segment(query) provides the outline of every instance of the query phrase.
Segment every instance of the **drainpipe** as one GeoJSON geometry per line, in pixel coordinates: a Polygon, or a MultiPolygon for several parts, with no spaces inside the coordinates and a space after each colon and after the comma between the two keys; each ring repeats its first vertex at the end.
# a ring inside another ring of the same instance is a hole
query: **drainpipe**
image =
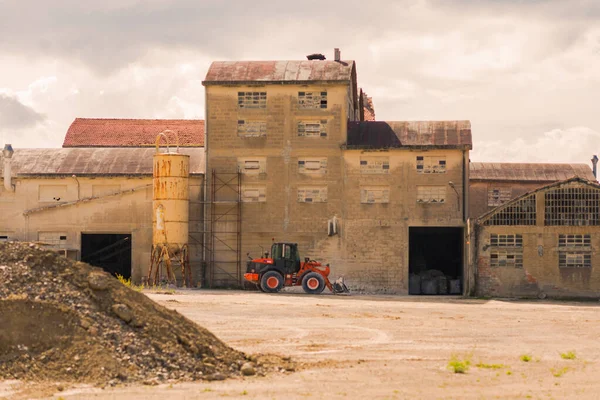
{"type": "Polygon", "coordinates": [[[12,192],[15,190],[15,186],[12,184],[12,180],[11,161],[14,151],[11,144],[5,144],[4,148],[2,151],[4,164],[3,169],[4,186],[7,191],[12,192]]]}
{"type": "Polygon", "coordinates": [[[591,160],[593,167],[593,174],[596,179],[597,177],[597,170],[598,158],[595,154],[591,160]]]}

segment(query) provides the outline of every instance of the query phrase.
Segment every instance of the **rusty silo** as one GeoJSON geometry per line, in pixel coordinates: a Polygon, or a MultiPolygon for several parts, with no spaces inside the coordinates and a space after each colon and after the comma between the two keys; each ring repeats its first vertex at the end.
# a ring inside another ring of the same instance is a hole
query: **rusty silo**
{"type": "Polygon", "coordinates": [[[192,286],[188,251],[189,201],[189,156],[179,153],[178,139],[176,133],[172,131],[164,131],[157,136],[156,145],[156,152],[153,158],[153,237],[151,259],[151,264],[148,275],[148,283],[155,285],[162,281],[176,284],[175,268],[180,267],[183,285],[192,286]],[[170,150],[167,134],[174,134],[177,140],[177,151],[170,150]],[[161,152],[159,144],[162,137],[167,141],[167,152],[161,152]]]}

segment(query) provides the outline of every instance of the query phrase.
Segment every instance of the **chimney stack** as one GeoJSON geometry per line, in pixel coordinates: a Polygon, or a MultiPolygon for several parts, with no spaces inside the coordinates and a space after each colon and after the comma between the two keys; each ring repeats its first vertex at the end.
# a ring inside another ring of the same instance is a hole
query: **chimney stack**
{"type": "Polygon", "coordinates": [[[341,53],[339,48],[334,48],[334,60],[339,62],[340,60],[341,62],[341,53]]]}
{"type": "Polygon", "coordinates": [[[11,161],[14,151],[11,144],[5,144],[4,148],[2,151],[4,165],[3,170],[4,186],[7,191],[11,192],[15,189],[12,183],[11,161]]]}
{"type": "Polygon", "coordinates": [[[599,158],[598,159],[597,155],[594,155],[592,159],[591,160],[593,167],[593,174],[596,179],[597,177],[597,166],[599,158]]]}

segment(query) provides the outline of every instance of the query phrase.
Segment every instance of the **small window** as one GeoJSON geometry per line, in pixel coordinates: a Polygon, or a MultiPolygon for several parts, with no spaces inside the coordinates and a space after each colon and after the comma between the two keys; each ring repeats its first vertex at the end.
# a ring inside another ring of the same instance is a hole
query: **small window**
{"type": "Polygon", "coordinates": [[[327,157],[322,157],[320,158],[306,158],[298,160],[298,172],[303,174],[320,175],[327,173],[327,157]]]}
{"type": "Polygon", "coordinates": [[[490,188],[488,191],[488,206],[493,207],[499,206],[509,201],[512,197],[512,188],[490,188]]]}
{"type": "Polygon", "coordinates": [[[516,249],[514,250],[492,250],[490,254],[490,267],[504,267],[523,268],[523,258],[522,249],[516,249]]]}
{"type": "Polygon", "coordinates": [[[266,92],[238,92],[238,107],[246,109],[266,109],[266,104],[267,96],[266,92]]]}
{"type": "Polygon", "coordinates": [[[442,156],[416,156],[416,169],[418,173],[430,174],[437,173],[446,173],[446,158],[442,156]]]}
{"type": "Polygon", "coordinates": [[[433,203],[438,204],[445,203],[446,190],[446,186],[417,186],[417,203],[433,203]]]}
{"type": "Polygon", "coordinates": [[[497,247],[523,247],[523,242],[522,235],[518,234],[490,234],[490,245],[497,247]]]}
{"type": "Polygon", "coordinates": [[[389,174],[390,168],[389,157],[375,156],[369,157],[361,157],[360,162],[360,170],[361,174],[389,174]]]}
{"type": "Polygon", "coordinates": [[[266,202],[266,187],[263,186],[259,187],[244,187],[242,190],[242,202],[266,202]]]}
{"type": "Polygon", "coordinates": [[[323,186],[324,187],[302,187],[298,189],[298,197],[297,195],[298,202],[311,203],[322,203],[327,202],[327,187],[323,186]]]}
{"type": "Polygon", "coordinates": [[[559,268],[591,268],[591,251],[559,251],[559,268]]]}
{"type": "Polygon", "coordinates": [[[317,92],[306,92],[298,92],[298,108],[303,109],[327,109],[327,91],[317,92]]]}
{"type": "Polygon", "coordinates": [[[244,138],[248,138],[265,137],[266,135],[267,126],[266,121],[258,121],[238,120],[237,130],[238,136],[244,138]]]}
{"type": "Polygon", "coordinates": [[[361,188],[361,203],[366,204],[389,203],[389,187],[373,187],[369,188],[361,188]]]}
{"type": "Polygon", "coordinates": [[[326,138],[327,136],[327,120],[313,120],[311,121],[299,121],[297,127],[297,135],[300,137],[310,137],[317,138],[321,137],[326,138]]]}
{"type": "Polygon", "coordinates": [[[584,235],[559,235],[559,247],[563,248],[566,247],[591,247],[591,234],[586,234],[584,235]]]}
{"type": "Polygon", "coordinates": [[[262,174],[266,173],[266,158],[238,158],[238,168],[242,174],[251,175],[255,175],[262,174]]]}

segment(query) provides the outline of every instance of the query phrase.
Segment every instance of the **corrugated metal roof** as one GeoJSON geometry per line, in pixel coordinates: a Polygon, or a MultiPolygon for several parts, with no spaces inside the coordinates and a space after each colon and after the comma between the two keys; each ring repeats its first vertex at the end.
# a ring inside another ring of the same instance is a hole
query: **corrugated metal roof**
{"type": "Polygon", "coordinates": [[[592,181],[596,180],[590,166],[586,164],[535,163],[490,163],[472,162],[470,165],[470,180],[516,181],[528,181],[551,182],[564,180],[573,177],[580,177],[592,181]]]}
{"type": "Polygon", "coordinates": [[[317,82],[336,81],[351,82],[353,69],[355,65],[354,61],[303,60],[305,61],[218,61],[211,64],[203,83],[208,84],[261,81],[266,82],[317,82]]]}
{"type": "MultiPolygon", "coordinates": [[[[12,168],[13,176],[52,175],[76,175],[80,176],[93,175],[152,175],[153,165],[153,156],[156,152],[155,148],[50,148],[46,149],[15,149],[12,161],[12,168]]],[[[204,160],[205,154],[203,148],[181,148],[180,153],[190,155],[190,174],[203,174],[205,164],[204,160]]]]}
{"type": "Polygon", "coordinates": [[[471,126],[470,121],[364,121],[360,122],[348,122],[348,133],[347,148],[393,148],[421,146],[427,146],[472,149],[471,126]]]}
{"type": "MultiPolygon", "coordinates": [[[[194,120],[144,119],[100,119],[76,118],[67,131],[64,142],[62,147],[133,147],[154,146],[158,134],[167,129],[178,132],[180,147],[200,147],[204,146],[205,125],[203,120],[194,120]]],[[[175,138],[169,139],[174,142],[175,138]]]]}

